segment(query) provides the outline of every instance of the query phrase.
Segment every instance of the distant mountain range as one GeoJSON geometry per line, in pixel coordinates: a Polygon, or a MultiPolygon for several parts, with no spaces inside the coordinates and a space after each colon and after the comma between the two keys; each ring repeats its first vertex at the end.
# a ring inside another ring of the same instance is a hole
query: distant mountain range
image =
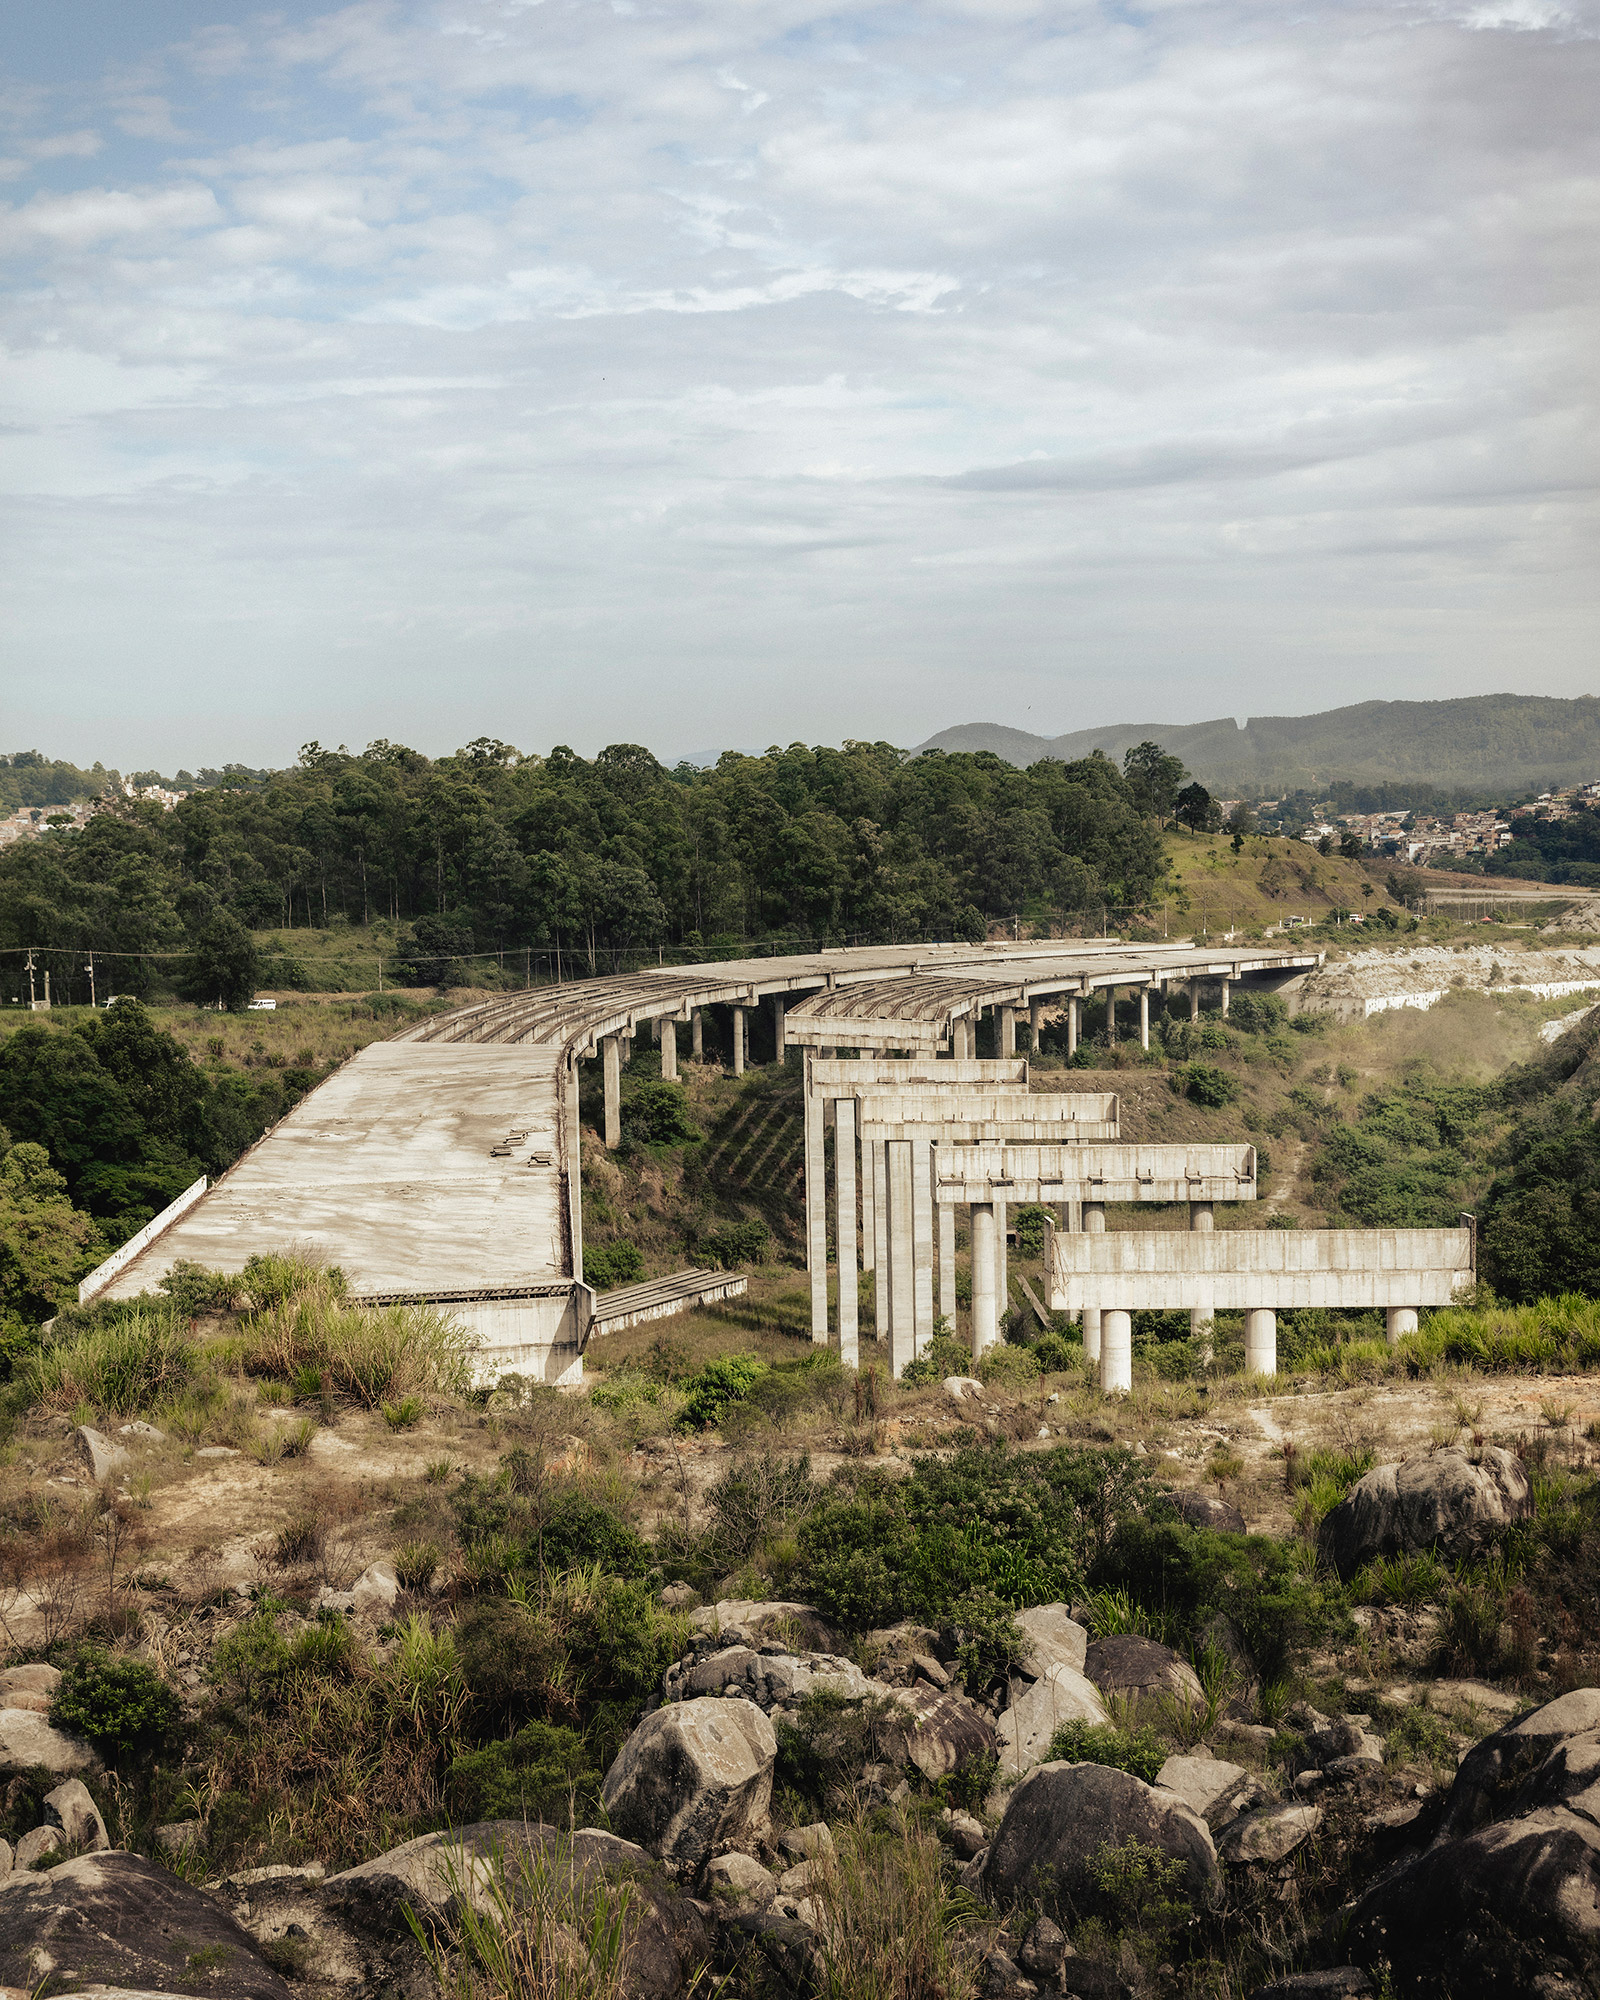
{"type": "Polygon", "coordinates": [[[1600,698],[1567,699],[1499,694],[1433,702],[1375,701],[1307,716],[1251,718],[1242,728],[1231,717],[1184,726],[1150,722],[1076,731],[1049,738],[994,724],[976,723],[945,729],[917,748],[991,753],[1022,767],[1044,758],[1077,759],[1099,749],[1120,763],[1127,749],[1146,739],[1157,741],[1212,791],[1261,797],[1299,788],[1320,789],[1340,780],[1363,784],[1421,782],[1446,791],[1511,792],[1600,779],[1600,698]]]}

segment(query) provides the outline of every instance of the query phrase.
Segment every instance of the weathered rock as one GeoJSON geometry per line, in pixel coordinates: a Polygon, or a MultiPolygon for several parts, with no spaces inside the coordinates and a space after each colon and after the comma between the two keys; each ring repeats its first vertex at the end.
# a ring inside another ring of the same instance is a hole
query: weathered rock
{"type": "Polygon", "coordinates": [[[0,1709],[14,1708],[48,1715],[55,1692],[62,1679],[61,1671],[47,1663],[23,1664],[0,1672],[0,1709]]]}
{"type": "Polygon", "coordinates": [[[1237,1745],[1249,1754],[1265,1757],[1275,1741],[1276,1731],[1269,1726],[1245,1723],[1229,1718],[1223,1718],[1218,1724],[1215,1734],[1218,1739],[1237,1745]]]}
{"type": "Polygon", "coordinates": [[[986,1846],[978,1851],[958,1874],[958,1885],[969,1894],[980,1900],[985,1897],[984,1874],[990,1849],[986,1846]]]}
{"type": "Polygon", "coordinates": [[[82,1856],[39,1874],[12,1876],[0,1890],[0,1985],[32,1989],[47,1977],[56,1990],[75,1991],[98,1985],[138,1992],[181,1993],[195,1988],[193,1959],[205,1964],[204,1990],[220,2000],[289,2000],[289,1987],[262,1959],[254,1941],[217,1901],[140,1856],[117,1852],[82,1856]]]}
{"type": "Polygon", "coordinates": [[[865,1656],[874,1661],[873,1680],[888,1686],[909,1685],[919,1677],[917,1662],[921,1657],[942,1660],[941,1636],[935,1629],[909,1622],[903,1622],[894,1626],[870,1631],[864,1642],[865,1656]]]}
{"type": "Polygon", "coordinates": [[[198,1447],[193,1456],[198,1460],[218,1461],[241,1456],[240,1451],[236,1448],[221,1446],[198,1447]]]}
{"type": "Polygon", "coordinates": [[[14,1850],[8,1841],[0,1840],[0,1878],[7,1876],[13,1871],[15,1864],[14,1850]]]}
{"type": "Polygon", "coordinates": [[[698,1592],[687,1582],[675,1582],[665,1586],[659,1594],[659,1600],[664,1608],[671,1611],[688,1610],[697,1607],[700,1601],[698,1592]]]}
{"type": "Polygon", "coordinates": [[[973,1703],[958,1693],[941,1690],[924,1683],[893,1692],[897,1710],[911,1719],[905,1723],[890,1717],[879,1732],[885,1756],[896,1764],[912,1764],[931,1783],[996,1752],[999,1743],[995,1729],[973,1703]]]}
{"type": "Polygon", "coordinates": [[[778,1877],[777,1886],[779,1896],[792,1899],[805,1897],[810,1891],[817,1868],[817,1863],[809,1858],[793,1864],[778,1877]]]}
{"type": "Polygon", "coordinates": [[[1078,1721],[1105,1726],[1110,1719],[1097,1690],[1085,1676],[1069,1667],[1056,1665],[1040,1676],[1000,1715],[996,1728],[1002,1776],[1017,1776],[1038,1764],[1043,1758],[1057,1729],[1064,1723],[1078,1721]]]}
{"type": "Polygon", "coordinates": [[[408,1907],[426,1924],[445,1922],[462,1895],[486,1913],[491,1907],[488,1891],[497,1857],[512,1903],[519,1901],[529,1870],[546,1863],[559,1893],[583,1894],[606,1880],[635,1884],[627,1924],[627,1971],[629,2000],[676,2000],[710,1949],[710,1933],[701,1913],[639,1846],[592,1828],[573,1833],[520,1821],[494,1821],[427,1835],[326,1880],[307,1870],[274,1871],[273,1879],[219,1885],[236,1896],[240,1920],[264,1944],[287,1938],[301,1944],[308,1957],[307,1984],[364,1996],[376,1992],[399,1994],[402,2000],[435,2000],[437,1984],[406,1918],[408,1907]]]}
{"type": "Polygon", "coordinates": [[[952,1676],[938,1660],[929,1654],[920,1653],[913,1656],[912,1663],[917,1675],[937,1689],[949,1689],[952,1685],[952,1676]]]}
{"type": "Polygon", "coordinates": [[[199,1844],[202,1828],[199,1820],[187,1820],[180,1822],[171,1822],[157,1826],[155,1830],[156,1843],[164,1853],[175,1856],[191,1851],[199,1844]]]}
{"type": "Polygon", "coordinates": [[[676,1873],[695,1874],[717,1848],[745,1840],[767,1820],[777,1745],[767,1717],[751,1702],[707,1697],[669,1704],[648,1715],[627,1740],[604,1778],[602,1794],[612,1826],[625,1838],[636,1840],[676,1873]]]}
{"type": "Polygon", "coordinates": [[[1081,1674],[1084,1670],[1089,1637],[1087,1630],[1071,1618],[1065,1605],[1057,1603],[1029,1608],[1017,1614],[1015,1621],[1028,1640],[1029,1652],[1020,1670],[1036,1678],[1052,1666],[1066,1666],[1081,1674]]]}
{"type": "Polygon", "coordinates": [[[984,1385],[978,1379],[953,1376],[943,1379],[941,1386],[947,1397],[960,1406],[968,1408],[981,1405],[985,1397],[984,1385]]]}
{"type": "Polygon", "coordinates": [[[759,1968],[751,1984],[758,1990],[797,1995],[813,1991],[812,1973],[816,1957],[817,1937],[810,1925],[773,1907],[740,1911],[719,1932],[719,1969],[730,1974],[748,1972],[750,1960],[759,1968]]]}
{"type": "Polygon", "coordinates": [[[820,1855],[832,1856],[835,1851],[831,1830],[825,1822],[817,1822],[808,1825],[790,1828],[781,1835],[779,1845],[782,1852],[793,1861],[813,1858],[820,1855]]]}
{"type": "Polygon", "coordinates": [[[1375,1557],[1435,1549],[1451,1562],[1477,1555],[1499,1530],[1532,1514],[1532,1491],[1522,1460],[1500,1447],[1467,1450],[1451,1447],[1368,1472],[1324,1519],[1318,1531],[1318,1553],[1346,1579],[1375,1557]]]}
{"type": "Polygon", "coordinates": [[[1204,1818],[1214,1834],[1233,1819],[1259,1794],[1254,1778],[1242,1767],[1217,1758],[1175,1754],[1166,1760],[1154,1781],[1159,1788],[1172,1791],[1204,1818]]]}
{"type": "Polygon", "coordinates": [[[1311,1805],[1269,1806],[1235,1819],[1222,1835],[1218,1846],[1223,1860],[1232,1865],[1270,1865],[1283,1861],[1316,1832],[1323,1818],[1320,1809],[1311,1805]]]}
{"type": "Polygon", "coordinates": [[[100,1761],[88,1743],[54,1727],[34,1709],[0,1708],[0,1771],[23,1771],[38,1767],[57,1775],[66,1776],[101,1769],[100,1761]]]}
{"type": "Polygon", "coordinates": [[[1049,1763],[1030,1772],[1012,1792],[982,1876],[989,1896],[1004,1903],[1036,1898],[1044,1913],[1064,1922],[1093,1912],[1101,1900],[1093,1870],[1099,1849],[1139,1839],[1183,1865],[1185,1891],[1197,1901],[1208,1903],[1219,1893],[1220,1877],[1212,1837],[1203,1819],[1174,1795],[1160,1792],[1130,1774],[1095,1764],[1049,1763]]]}
{"type": "Polygon", "coordinates": [[[692,1629],[717,1633],[737,1627],[754,1643],[775,1642],[799,1651],[834,1652],[839,1636],[815,1610],[801,1603],[781,1600],[721,1600],[712,1606],[704,1607],[691,1615],[692,1629]]]}
{"type": "Polygon", "coordinates": [[[964,1861],[969,1860],[985,1848],[988,1837],[981,1822],[972,1815],[959,1809],[947,1808],[941,1812],[940,1821],[955,1852],[964,1861]]]}
{"type": "Polygon", "coordinates": [[[105,1851],[110,1845],[103,1819],[87,1788],[80,1779],[71,1778],[53,1790],[42,1801],[45,1823],[59,1828],[66,1844],[93,1852],[105,1851]]]}
{"type": "Polygon", "coordinates": [[[705,1893],[714,1906],[765,1908],[771,1904],[777,1892],[777,1882],[771,1873],[752,1857],[736,1851],[715,1858],[708,1863],[704,1872],[705,1893]]]}
{"type": "Polygon", "coordinates": [[[156,1427],[142,1420],[136,1420],[119,1426],[118,1436],[131,1437],[150,1442],[166,1442],[167,1434],[156,1427]]]}
{"type": "Polygon", "coordinates": [[[738,1643],[683,1662],[668,1670],[663,1681],[663,1695],[668,1702],[708,1695],[723,1695],[731,1687],[764,1711],[796,1704],[816,1686],[850,1700],[863,1700],[873,1695],[888,1696],[890,1690],[868,1679],[853,1662],[837,1654],[761,1652],[748,1645],[738,1643]]]}
{"type": "Polygon", "coordinates": [[[67,1845],[59,1827],[44,1823],[22,1836],[15,1850],[14,1865],[17,1870],[31,1871],[43,1859],[62,1850],[67,1845]]]}
{"type": "Polygon", "coordinates": [[[1203,1689],[1192,1668],[1175,1651],[1153,1640],[1129,1633],[1097,1639],[1088,1646],[1084,1672],[1102,1694],[1137,1697],[1174,1696],[1180,1699],[1204,1700],[1203,1689]]]}
{"type": "Polygon", "coordinates": [[[1371,2000],[1374,1990],[1366,1973],[1357,1966],[1343,1966],[1329,1969],[1287,1975],[1257,1989],[1249,1996],[1249,2000],[1371,2000]]]}
{"type": "Polygon", "coordinates": [[[1049,1916],[1040,1916],[1029,1932],[1018,1955],[1018,1961],[1024,1971],[1038,1978],[1054,1980],[1068,1952],[1068,1940],[1059,1926],[1049,1916]]]}
{"type": "Polygon", "coordinates": [[[357,1616],[380,1621],[394,1608],[399,1591],[397,1575],[392,1563],[381,1561],[372,1564],[358,1577],[351,1590],[354,1611],[357,1616]]]}
{"type": "Polygon", "coordinates": [[[132,1464],[131,1452],[90,1426],[81,1425],[73,1433],[73,1441],[80,1459],[97,1485],[112,1477],[132,1464]]]}
{"type": "Polygon", "coordinates": [[[1237,1507],[1221,1499],[1196,1491],[1190,1490],[1171,1494],[1172,1501],[1181,1518],[1191,1525],[1223,1533],[1242,1534],[1248,1532],[1244,1517],[1237,1507]]]}
{"type": "Polygon", "coordinates": [[[985,2000],[1027,2000],[1039,1991],[1037,1986],[1003,1950],[995,1948],[984,1959],[981,1990],[985,2000]]]}
{"type": "Polygon", "coordinates": [[[1074,1956],[1065,1960],[1058,1976],[1058,1990],[1069,2000],[1129,2000],[1130,1990],[1113,1967],[1098,1960],[1074,1956]]]}
{"type": "Polygon", "coordinates": [[[1558,1699],[1483,1741],[1465,1757],[1444,1807],[1435,1841],[1426,1850],[1391,1867],[1356,1905],[1346,1936],[1350,1956],[1369,1966],[1388,1960],[1398,1990],[1549,1996],[1592,1993],[1600,1983],[1600,1759],[1600,1690],[1581,1690],[1558,1699]]]}

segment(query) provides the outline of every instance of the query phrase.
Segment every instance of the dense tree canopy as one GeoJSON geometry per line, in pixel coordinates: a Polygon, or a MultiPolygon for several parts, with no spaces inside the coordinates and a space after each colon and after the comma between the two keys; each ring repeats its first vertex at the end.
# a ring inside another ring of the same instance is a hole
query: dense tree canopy
{"type": "MultiPolygon", "coordinates": [[[[358,755],[307,745],[294,769],[263,777],[236,771],[168,813],[151,804],[117,801],[80,831],[63,831],[0,853],[0,944],[172,955],[171,976],[209,994],[236,938],[225,918],[251,929],[389,919],[417,923],[419,970],[464,951],[562,947],[574,969],[610,970],[631,951],[793,938],[840,941],[983,936],[990,919],[1053,916],[1148,900],[1164,868],[1159,836],[1145,815],[1165,802],[1175,775],[1160,757],[1132,783],[1103,755],[1018,770],[992,755],[905,754],[881,742],[724,755],[713,769],[664,769],[646,748],[619,743],[586,760],[561,747],[535,758],[486,737],[439,761],[382,740],[358,755]]],[[[118,988],[137,991],[149,972],[116,960],[118,988]]]]}

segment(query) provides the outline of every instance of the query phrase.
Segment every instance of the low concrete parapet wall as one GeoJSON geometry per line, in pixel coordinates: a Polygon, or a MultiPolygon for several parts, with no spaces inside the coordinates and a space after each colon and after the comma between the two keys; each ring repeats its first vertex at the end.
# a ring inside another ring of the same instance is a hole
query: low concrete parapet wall
{"type": "Polygon", "coordinates": [[[160,1236],[198,1203],[209,1187],[208,1177],[202,1176],[79,1283],[77,1300],[81,1306],[87,1304],[102,1292],[160,1236]]]}

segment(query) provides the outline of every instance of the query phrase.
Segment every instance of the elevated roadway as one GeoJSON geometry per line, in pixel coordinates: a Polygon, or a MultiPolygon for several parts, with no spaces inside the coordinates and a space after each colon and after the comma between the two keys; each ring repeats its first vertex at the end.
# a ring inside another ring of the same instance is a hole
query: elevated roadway
{"type": "Polygon", "coordinates": [[[868,947],[654,969],[515,992],[429,1019],[360,1052],[274,1126],[216,1185],[156,1221],[142,1250],[86,1279],[84,1296],[130,1297],[153,1290],[180,1259],[237,1272],[251,1255],[300,1248],[341,1266],[357,1299],[421,1298],[451,1305],[476,1334],[485,1375],[512,1370],[547,1381],[578,1376],[595,1300],[582,1280],[579,1064],[598,1057],[604,1073],[604,1142],[620,1139],[620,1071],[632,1038],[648,1030],[660,1039],[663,1074],[676,1075],[678,1030],[687,1027],[698,1055],[705,1009],[731,1009],[733,1069],[745,1066],[750,1010],[771,1003],[773,1048],[900,1050],[949,1064],[952,1081],[967,1079],[978,1017],[993,1009],[1003,1056],[1014,1056],[1019,1016],[1038,1033],[1047,1011],[1066,1006],[1074,1033],[1082,1000],[1109,987],[1142,994],[1146,1033],[1149,993],[1185,981],[1196,1009],[1206,981],[1223,1001],[1240,980],[1274,988],[1315,969],[1321,954],[1075,940],[1056,943],[868,947]]]}

